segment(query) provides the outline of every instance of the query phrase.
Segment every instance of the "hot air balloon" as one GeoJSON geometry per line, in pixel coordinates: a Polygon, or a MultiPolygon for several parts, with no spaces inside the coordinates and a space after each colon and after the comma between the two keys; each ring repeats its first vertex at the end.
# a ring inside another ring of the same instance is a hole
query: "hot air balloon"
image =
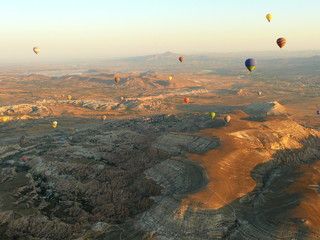
{"type": "Polygon", "coordinates": [[[124,99],[125,98],[121,96],[120,99],[120,101],[123,101],[124,99]]]}
{"type": "Polygon", "coordinates": [[[251,59],[247,59],[245,62],[245,65],[250,72],[251,72],[255,69],[256,65],[256,61],[255,60],[250,58],[251,59]]]}
{"type": "Polygon", "coordinates": [[[170,77],[169,75],[168,80],[171,81],[173,77],[171,75],[170,77]]]}
{"type": "Polygon", "coordinates": [[[55,128],[56,128],[58,123],[59,122],[55,121],[52,123],[52,127],[55,128]]]}
{"type": "Polygon", "coordinates": [[[108,116],[104,115],[100,118],[104,121],[108,118],[106,117],[108,116]]]}
{"type": "Polygon", "coordinates": [[[227,123],[229,123],[231,119],[232,118],[228,115],[224,117],[224,121],[227,123]]]}
{"type": "Polygon", "coordinates": [[[67,97],[68,100],[71,100],[72,98],[71,94],[70,96],[69,94],[67,97]]]}
{"type": "Polygon", "coordinates": [[[115,77],[115,81],[116,83],[120,82],[120,77],[115,77]]]}
{"type": "Polygon", "coordinates": [[[272,20],[273,16],[272,14],[268,13],[266,16],[267,20],[270,22],[272,20]]]}
{"type": "Polygon", "coordinates": [[[210,112],[210,117],[213,119],[215,117],[216,113],[214,112],[210,112]]]}
{"type": "Polygon", "coordinates": [[[284,47],[286,43],[286,39],[284,38],[278,38],[276,42],[277,44],[280,48],[284,47]]]}
{"type": "Polygon", "coordinates": [[[261,90],[260,92],[259,90],[258,95],[261,96],[262,94],[261,90]]]}
{"type": "Polygon", "coordinates": [[[6,117],[2,117],[1,120],[3,122],[7,122],[8,120],[8,118],[6,117]]]}
{"type": "Polygon", "coordinates": [[[184,97],[184,102],[187,103],[188,103],[190,99],[187,97],[185,99],[184,97]]]}
{"type": "Polygon", "coordinates": [[[36,55],[38,55],[40,51],[40,48],[38,47],[34,47],[33,50],[36,55]]]}
{"type": "Polygon", "coordinates": [[[22,156],[21,159],[24,163],[25,162],[29,161],[29,157],[27,156],[22,156]]]}
{"type": "Polygon", "coordinates": [[[184,61],[184,57],[180,56],[182,57],[179,57],[179,61],[182,62],[184,61]]]}

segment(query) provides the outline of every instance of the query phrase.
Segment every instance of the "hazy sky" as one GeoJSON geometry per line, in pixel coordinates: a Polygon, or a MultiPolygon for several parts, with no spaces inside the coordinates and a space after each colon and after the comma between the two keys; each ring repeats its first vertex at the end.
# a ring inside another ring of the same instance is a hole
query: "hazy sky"
{"type": "Polygon", "coordinates": [[[20,61],[32,62],[36,61],[86,59],[107,59],[172,51],[179,53],[190,53],[279,50],[275,42],[278,37],[285,37],[287,41],[286,50],[290,51],[301,50],[320,50],[320,0],[314,0],[183,0],[17,0],[0,0],[0,19],[1,23],[0,34],[0,60],[9,62],[20,61]],[[42,50],[39,56],[35,56],[32,52],[32,46],[39,46],[42,50]],[[270,12],[275,16],[272,22],[268,23],[264,15],[270,12]]]}

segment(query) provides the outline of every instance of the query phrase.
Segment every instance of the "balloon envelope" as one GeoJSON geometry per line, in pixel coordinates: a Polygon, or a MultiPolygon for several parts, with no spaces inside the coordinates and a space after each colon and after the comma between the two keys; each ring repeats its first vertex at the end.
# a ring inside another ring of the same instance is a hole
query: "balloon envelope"
{"type": "Polygon", "coordinates": [[[182,62],[184,61],[184,57],[179,57],[179,61],[182,62]]]}
{"type": "Polygon", "coordinates": [[[278,38],[276,42],[277,44],[280,48],[284,47],[286,43],[286,39],[284,38],[278,38]]]}
{"type": "Polygon", "coordinates": [[[224,119],[226,123],[229,123],[231,119],[232,118],[228,115],[229,116],[225,116],[224,119]]]}
{"type": "Polygon", "coordinates": [[[215,116],[216,115],[215,112],[210,112],[210,117],[213,119],[215,116]]]}
{"type": "Polygon", "coordinates": [[[120,77],[115,77],[115,81],[116,83],[120,82],[120,77]]]}
{"type": "Polygon", "coordinates": [[[33,50],[35,53],[36,54],[38,55],[40,51],[40,48],[36,47],[34,47],[33,50]]]}
{"type": "Polygon", "coordinates": [[[70,96],[69,94],[67,97],[68,100],[71,100],[72,98],[71,94],[70,96]]]}
{"type": "Polygon", "coordinates": [[[268,13],[266,16],[267,20],[270,22],[272,20],[273,16],[272,14],[268,13]]]}
{"type": "Polygon", "coordinates": [[[250,58],[251,59],[247,59],[245,62],[245,65],[250,72],[254,70],[256,66],[256,61],[254,59],[250,58]]]}
{"type": "Polygon", "coordinates": [[[169,76],[168,79],[170,82],[172,80],[172,76],[169,76]]]}
{"type": "Polygon", "coordinates": [[[187,103],[188,103],[190,99],[187,97],[185,99],[184,97],[184,102],[187,103]]]}
{"type": "Polygon", "coordinates": [[[25,156],[22,156],[21,159],[24,163],[25,162],[29,161],[29,157],[25,156]]]}
{"type": "Polygon", "coordinates": [[[6,117],[2,117],[1,120],[3,122],[7,122],[8,120],[8,118],[6,117]]]}
{"type": "Polygon", "coordinates": [[[104,121],[108,118],[106,117],[108,116],[104,115],[100,118],[104,121]]]}

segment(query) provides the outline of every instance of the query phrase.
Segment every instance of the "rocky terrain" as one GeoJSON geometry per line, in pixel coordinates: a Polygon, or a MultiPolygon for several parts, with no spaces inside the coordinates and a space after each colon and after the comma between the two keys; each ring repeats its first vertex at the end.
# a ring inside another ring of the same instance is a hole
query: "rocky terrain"
{"type": "Polygon", "coordinates": [[[201,131],[201,136],[217,136],[223,144],[222,148],[211,150],[205,154],[187,154],[188,157],[202,163],[208,175],[209,181],[205,188],[201,190],[198,184],[200,176],[205,181],[206,177],[197,166],[197,182],[187,177],[189,171],[180,165],[190,164],[180,159],[160,163],[147,171],[147,176],[155,181],[163,187],[161,195],[152,198],[158,203],[144,213],[140,221],[140,226],[152,233],[155,239],[319,239],[320,233],[318,229],[320,208],[314,202],[320,200],[319,192],[320,180],[319,174],[320,152],[320,136],[318,132],[301,127],[286,117],[272,117],[268,119],[253,118],[249,121],[244,118],[245,114],[240,112],[233,116],[233,121],[231,126],[217,130],[209,129],[201,131]],[[310,195],[310,185],[314,187],[310,195]],[[300,176],[299,184],[295,183],[300,176]]]}
{"type": "Polygon", "coordinates": [[[20,75],[14,72],[7,76],[1,76],[0,103],[0,239],[36,240],[75,239],[79,240],[100,239],[158,239],[162,240],[185,239],[319,239],[319,190],[320,178],[319,131],[320,123],[314,102],[318,100],[316,77],[305,76],[297,83],[268,76],[267,82],[259,72],[251,75],[213,75],[215,70],[203,70],[193,73],[187,71],[114,73],[103,69],[87,71],[81,74],[44,76],[38,74],[20,75]],[[231,115],[231,122],[226,125],[223,119],[225,115],[231,115]],[[120,76],[121,80],[117,85],[114,81],[114,76],[120,76]],[[52,128],[52,121],[58,121],[58,128],[52,128]],[[209,114],[213,110],[217,116],[212,120],[209,114]],[[183,97],[190,97],[189,104],[184,103],[183,97]],[[73,99],[66,100],[69,93],[73,99]],[[174,77],[168,82],[169,74],[174,77]],[[107,116],[103,122],[101,116],[107,116]]]}
{"type": "MultiPolygon", "coordinates": [[[[118,229],[123,227],[131,219],[154,204],[150,196],[160,195],[161,187],[151,180],[144,177],[144,171],[167,159],[189,152],[196,153],[203,153],[218,146],[220,142],[216,138],[212,140],[186,133],[197,131],[202,128],[217,126],[223,126],[223,120],[210,121],[207,116],[177,116],[158,115],[147,119],[117,120],[109,120],[89,128],[76,131],[68,131],[58,130],[51,134],[42,134],[37,136],[16,138],[12,137],[3,138],[0,149],[1,169],[0,179],[1,193],[1,210],[0,235],[5,239],[32,239],[36,238],[53,239],[74,239],[80,237],[84,239],[95,239],[100,236],[110,236],[114,234],[113,239],[119,239],[119,234],[130,235],[130,231],[116,233],[118,229]],[[200,125],[193,120],[197,117],[202,120],[200,125]],[[168,140],[174,145],[168,147],[168,140]],[[175,134],[169,133],[174,130],[175,134]]],[[[193,164],[189,167],[181,166],[193,176],[193,164]]],[[[136,232],[131,225],[135,237],[139,236],[140,232],[136,232]]]]}

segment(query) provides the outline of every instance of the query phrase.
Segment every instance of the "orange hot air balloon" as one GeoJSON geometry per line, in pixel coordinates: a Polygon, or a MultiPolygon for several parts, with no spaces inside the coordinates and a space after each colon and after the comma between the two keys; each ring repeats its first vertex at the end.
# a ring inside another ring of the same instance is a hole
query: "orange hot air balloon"
{"type": "Polygon", "coordinates": [[[182,57],[179,57],[179,61],[182,62],[184,61],[184,57],[180,56],[182,57]]]}
{"type": "Polygon", "coordinates": [[[189,99],[190,100],[187,96],[185,99],[184,97],[184,102],[187,103],[189,103],[189,99]]]}
{"type": "Polygon", "coordinates": [[[120,77],[115,77],[115,82],[118,83],[120,82],[120,77]]]}
{"type": "Polygon", "coordinates": [[[104,115],[100,118],[104,121],[108,118],[106,117],[108,116],[104,115]]]}
{"type": "Polygon", "coordinates": [[[71,94],[70,96],[69,94],[67,97],[68,100],[71,100],[72,98],[71,94]]]}
{"type": "Polygon", "coordinates": [[[286,43],[286,39],[284,38],[278,38],[276,42],[277,44],[280,48],[284,47],[286,43]]]}
{"type": "Polygon", "coordinates": [[[120,97],[120,101],[123,101],[124,99],[124,97],[120,97]]]}

